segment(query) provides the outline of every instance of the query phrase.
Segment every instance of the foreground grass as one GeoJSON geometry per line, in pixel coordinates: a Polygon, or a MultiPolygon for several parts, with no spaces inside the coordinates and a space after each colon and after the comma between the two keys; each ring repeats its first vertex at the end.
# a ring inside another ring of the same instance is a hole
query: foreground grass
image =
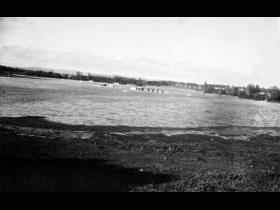
{"type": "Polygon", "coordinates": [[[248,141],[232,141],[204,135],[185,135],[167,136],[159,134],[123,135],[122,132],[142,128],[114,127],[101,127],[73,126],[49,122],[39,118],[23,118],[19,119],[9,118],[0,118],[0,158],[60,159],[103,159],[117,165],[130,168],[136,168],[140,170],[155,173],[169,174],[177,178],[172,181],[162,184],[134,187],[131,191],[227,191],[280,191],[280,138],[263,135],[252,138],[248,141]],[[81,133],[92,133],[87,138],[77,137],[77,130],[81,133]]]}

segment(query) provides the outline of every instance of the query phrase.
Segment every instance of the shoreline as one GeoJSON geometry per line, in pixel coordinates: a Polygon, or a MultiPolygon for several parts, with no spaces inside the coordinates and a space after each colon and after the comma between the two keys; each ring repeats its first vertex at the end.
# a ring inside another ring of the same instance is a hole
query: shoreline
{"type": "MultiPolygon", "coordinates": [[[[75,161],[79,160],[86,161],[101,160],[110,165],[127,170],[139,171],[136,179],[142,180],[141,173],[146,173],[151,177],[164,176],[166,181],[158,183],[157,178],[150,182],[145,182],[139,185],[135,184],[129,191],[252,191],[280,191],[280,149],[280,136],[261,135],[250,137],[250,141],[238,141],[226,140],[216,136],[192,134],[183,134],[170,136],[157,133],[146,133],[123,135],[121,133],[145,128],[131,128],[123,126],[79,126],[57,123],[48,121],[41,117],[23,117],[21,118],[0,118],[0,160],[47,160],[65,161],[70,160],[75,161]]],[[[67,170],[74,170],[71,165],[67,170]]]]}
{"type": "Polygon", "coordinates": [[[252,138],[261,135],[267,135],[273,137],[280,136],[280,127],[246,126],[237,126],[233,125],[198,127],[140,127],[121,125],[80,125],[67,124],[59,122],[50,121],[46,117],[40,116],[28,116],[24,117],[0,117],[0,127],[8,129],[13,129],[13,126],[18,126],[18,131],[23,132],[27,131],[37,132],[37,136],[41,133],[45,133],[52,129],[59,133],[63,135],[64,132],[69,134],[68,130],[72,132],[71,135],[77,136],[77,138],[89,138],[96,133],[105,133],[109,134],[125,136],[138,135],[162,135],[170,137],[174,136],[183,135],[198,135],[212,137],[218,137],[225,140],[239,140],[248,141],[252,138]],[[34,123],[36,125],[34,128],[34,123]]]}

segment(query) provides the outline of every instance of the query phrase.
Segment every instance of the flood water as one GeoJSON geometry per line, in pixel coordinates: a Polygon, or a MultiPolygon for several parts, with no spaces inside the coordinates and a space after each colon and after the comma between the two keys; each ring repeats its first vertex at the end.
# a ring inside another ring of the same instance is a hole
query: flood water
{"type": "Polygon", "coordinates": [[[278,127],[280,124],[280,104],[241,99],[235,97],[204,94],[205,93],[195,91],[173,88],[163,88],[165,93],[157,93],[134,91],[127,87],[118,87],[114,88],[106,87],[100,87],[91,82],[51,79],[44,79],[14,78],[0,77],[0,86],[2,90],[0,94],[0,117],[7,117],[32,116],[44,116],[53,121],[71,124],[100,125],[121,125],[134,126],[190,128],[216,126],[241,126],[264,127],[278,127]]]}

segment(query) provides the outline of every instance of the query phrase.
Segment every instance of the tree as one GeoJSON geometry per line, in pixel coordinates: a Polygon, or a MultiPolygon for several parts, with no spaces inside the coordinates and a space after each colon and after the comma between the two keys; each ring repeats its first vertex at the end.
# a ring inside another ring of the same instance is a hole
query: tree
{"type": "Polygon", "coordinates": [[[247,94],[247,95],[249,98],[253,98],[253,96],[257,93],[261,92],[261,89],[259,85],[256,85],[256,86],[252,84],[250,84],[247,86],[247,92],[246,90],[247,94]]]}
{"type": "Polygon", "coordinates": [[[278,87],[274,86],[270,88],[268,92],[270,93],[270,97],[269,100],[271,101],[275,101],[280,102],[280,89],[278,87]]]}
{"type": "Polygon", "coordinates": [[[238,87],[234,87],[233,90],[232,96],[233,95],[234,96],[238,96],[238,87]]]}
{"type": "Polygon", "coordinates": [[[239,90],[238,93],[238,97],[241,98],[247,98],[248,97],[245,91],[243,90],[239,90]]]}
{"type": "Polygon", "coordinates": [[[83,72],[78,72],[80,71],[76,72],[76,77],[77,79],[81,79],[82,73],[83,72]]]}

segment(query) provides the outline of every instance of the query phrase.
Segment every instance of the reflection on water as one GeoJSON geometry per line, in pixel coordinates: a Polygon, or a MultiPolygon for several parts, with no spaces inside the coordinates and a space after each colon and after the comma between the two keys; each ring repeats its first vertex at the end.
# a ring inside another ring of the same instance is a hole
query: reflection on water
{"type": "Polygon", "coordinates": [[[101,87],[97,87],[91,82],[72,81],[66,80],[46,79],[6,78],[0,77],[0,84],[7,93],[0,97],[0,116],[16,117],[23,116],[46,116],[49,120],[71,124],[102,125],[120,125],[158,127],[196,127],[219,126],[247,126],[270,127],[278,127],[280,123],[280,105],[272,103],[258,102],[251,100],[246,100],[228,96],[207,95],[200,92],[171,88],[165,88],[167,94],[162,94],[133,91],[128,87],[115,88],[101,87]]]}
{"type": "Polygon", "coordinates": [[[103,161],[97,160],[29,160],[19,159],[10,160],[0,159],[0,192],[80,192],[101,192],[124,191],[130,190],[132,187],[150,184],[158,184],[171,181],[171,177],[167,175],[155,175],[145,172],[141,172],[135,169],[131,169],[117,168],[116,166],[106,165],[103,161]]]}

